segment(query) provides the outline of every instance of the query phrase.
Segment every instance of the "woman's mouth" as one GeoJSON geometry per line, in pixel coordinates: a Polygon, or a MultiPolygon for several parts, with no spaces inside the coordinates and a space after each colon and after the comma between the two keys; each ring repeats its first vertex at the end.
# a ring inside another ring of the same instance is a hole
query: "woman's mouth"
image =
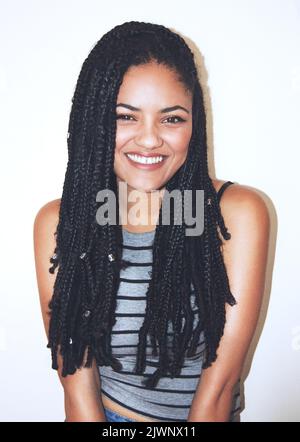
{"type": "Polygon", "coordinates": [[[132,165],[140,169],[147,170],[154,170],[160,168],[164,163],[167,157],[168,156],[162,155],[152,156],[148,157],[141,155],[133,154],[129,153],[125,153],[125,155],[130,163],[132,165]]]}

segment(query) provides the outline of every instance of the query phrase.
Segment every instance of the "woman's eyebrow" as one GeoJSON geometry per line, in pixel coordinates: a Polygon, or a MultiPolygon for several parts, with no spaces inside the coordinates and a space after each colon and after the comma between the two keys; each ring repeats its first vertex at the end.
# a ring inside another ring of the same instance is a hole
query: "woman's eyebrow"
{"type": "MultiPolygon", "coordinates": [[[[175,110],[180,109],[188,113],[189,115],[189,111],[185,108],[184,107],[179,105],[175,105],[175,106],[165,108],[160,110],[161,113],[165,113],[170,112],[175,110]]],[[[141,109],[128,104],[123,103],[119,103],[115,106],[118,107],[124,107],[130,109],[128,110],[136,111],[140,111],[141,109]]]]}

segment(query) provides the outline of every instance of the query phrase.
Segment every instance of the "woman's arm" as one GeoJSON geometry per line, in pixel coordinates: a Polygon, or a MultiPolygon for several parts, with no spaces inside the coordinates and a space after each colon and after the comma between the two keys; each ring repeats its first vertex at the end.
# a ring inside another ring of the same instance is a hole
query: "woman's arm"
{"type": "MultiPolygon", "coordinates": [[[[70,422],[81,421],[90,421],[105,422],[106,420],[101,398],[99,372],[95,360],[94,360],[91,368],[83,367],[77,370],[73,375],[61,376],[62,364],[62,357],[58,351],[58,375],[64,391],[65,405],[66,421],[70,422]]],[[[49,327],[48,304],[52,296],[54,284],[58,268],[53,275],[48,270],[51,265],[49,260],[53,253],[56,244],[54,234],[58,223],[60,200],[54,200],[42,207],[37,214],[34,223],[34,247],[36,271],[40,302],[43,320],[46,333],[48,338],[49,327]]]]}
{"type": "Polygon", "coordinates": [[[228,187],[221,200],[221,208],[225,223],[231,235],[231,239],[224,242],[222,249],[231,291],[238,303],[233,306],[226,304],[226,321],[224,331],[217,353],[218,357],[211,367],[203,370],[189,412],[188,421],[228,421],[232,404],[234,387],[240,378],[246,356],[257,325],[264,289],[270,225],[269,214],[263,199],[254,191],[240,185],[236,185],[228,187]]]}

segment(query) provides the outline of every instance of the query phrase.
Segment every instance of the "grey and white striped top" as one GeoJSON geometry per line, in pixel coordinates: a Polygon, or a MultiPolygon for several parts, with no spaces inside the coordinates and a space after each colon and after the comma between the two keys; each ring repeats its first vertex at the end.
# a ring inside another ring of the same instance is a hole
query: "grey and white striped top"
{"type": "MultiPolygon", "coordinates": [[[[146,301],[146,293],[150,278],[149,273],[152,268],[152,250],[155,232],[134,233],[123,230],[123,259],[130,261],[131,265],[121,271],[119,291],[117,295],[116,322],[112,330],[112,354],[121,361],[123,368],[121,372],[116,372],[109,366],[98,366],[101,379],[101,391],[112,400],[122,406],[139,414],[147,416],[160,421],[187,421],[189,411],[201,374],[204,355],[205,341],[203,331],[200,335],[199,342],[195,356],[186,357],[180,375],[172,379],[167,376],[161,377],[154,389],[146,389],[141,381],[154,372],[158,366],[158,356],[152,356],[149,336],[147,336],[146,361],[146,369],[142,375],[134,375],[133,371],[135,366],[138,341],[138,332],[144,320],[146,301]]],[[[240,410],[240,382],[238,382],[233,398],[230,420],[235,421],[240,410]]],[[[191,304],[195,314],[194,327],[196,327],[199,312],[195,303],[195,296],[191,292],[191,304]]],[[[168,334],[172,332],[171,324],[169,324],[168,334]]]]}

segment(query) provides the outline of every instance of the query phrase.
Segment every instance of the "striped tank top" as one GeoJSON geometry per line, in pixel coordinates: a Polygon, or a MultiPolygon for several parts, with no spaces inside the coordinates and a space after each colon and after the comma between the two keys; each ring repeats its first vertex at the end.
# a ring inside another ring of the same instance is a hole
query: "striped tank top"
{"type": "MultiPolygon", "coordinates": [[[[121,270],[119,290],[117,294],[116,321],[112,329],[111,342],[113,356],[119,359],[123,367],[121,372],[114,371],[111,366],[98,366],[101,382],[101,392],[113,401],[124,407],[137,413],[161,421],[187,421],[189,411],[200,377],[204,358],[205,340],[203,331],[201,332],[198,345],[194,356],[185,358],[180,375],[173,378],[164,375],[160,378],[155,388],[151,389],[145,388],[141,381],[148,377],[158,368],[158,356],[153,356],[149,336],[147,336],[146,357],[146,369],[142,375],[134,375],[138,342],[138,333],[144,321],[146,304],[146,295],[152,267],[152,253],[155,231],[136,233],[129,232],[123,229],[123,259],[131,263],[126,269],[121,270]]],[[[231,410],[230,421],[236,420],[240,407],[240,379],[235,388],[231,410]]],[[[199,313],[191,285],[191,305],[194,312],[194,328],[196,327],[199,313]]],[[[219,197],[227,186],[229,182],[225,182],[219,192],[219,197]]],[[[168,335],[172,335],[172,324],[169,324],[168,335]]]]}

